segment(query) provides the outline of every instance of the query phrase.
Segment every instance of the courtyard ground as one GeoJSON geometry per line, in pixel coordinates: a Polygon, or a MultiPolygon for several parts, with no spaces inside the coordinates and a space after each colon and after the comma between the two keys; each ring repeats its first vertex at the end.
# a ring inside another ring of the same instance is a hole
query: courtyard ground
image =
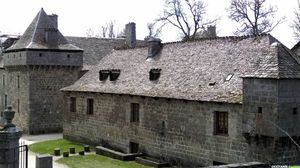
{"type": "MultiPolygon", "coordinates": [[[[33,143],[39,142],[43,141],[48,140],[62,139],[62,134],[46,134],[42,135],[24,135],[20,140],[20,144],[24,144],[29,145],[33,143]]],[[[38,154],[32,153],[30,150],[28,153],[28,168],[35,168],[35,163],[36,155],[38,154]]],[[[59,159],[61,157],[53,157],[53,168],[68,168],[68,166],[61,164],[55,162],[55,160],[59,159]]]]}

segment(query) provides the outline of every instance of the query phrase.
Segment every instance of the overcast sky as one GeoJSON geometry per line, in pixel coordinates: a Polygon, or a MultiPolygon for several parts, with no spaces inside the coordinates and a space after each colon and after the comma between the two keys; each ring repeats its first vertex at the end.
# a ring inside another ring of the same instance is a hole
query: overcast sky
{"type": "MultiPolygon", "coordinates": [[[[118,26],[120,31],[127,22],[135,22],[137,27],[137,38],[142,39],[147,35],[147,23],[151,22],[161,14],[163,10],[165,0],[1,0],[0,19],[0,30],[2,33],[17,34],[22,34],[41,8],[43,8],[47,14],[58,14],[58,26],[63,35],[70,36],[86,36],[87,29],[91,28],[97,33],[101,26],[112,20],[118,26]]],[[[276,28],[271,34],[281,41],[285,46],[292,47],[296,42],[294,39],[293,31],[290,26],[294,16],[293,14],[294,10],[297,5],[297,0],[268,0],[278,7],[277,17],[285,16],[287,21],[276,28]]],[[[230,36],[236,29],[236,24],[228,19],[226,10],[229,6],[230,0],[204,0],[207,6],[207,14],[210,19],[221,17],[221,20],[217,24],[218,36],[230,36]]],[[[178,40],[176,29],[166,28],[162,33],[161,37],[164,42],[178,40]]]]}

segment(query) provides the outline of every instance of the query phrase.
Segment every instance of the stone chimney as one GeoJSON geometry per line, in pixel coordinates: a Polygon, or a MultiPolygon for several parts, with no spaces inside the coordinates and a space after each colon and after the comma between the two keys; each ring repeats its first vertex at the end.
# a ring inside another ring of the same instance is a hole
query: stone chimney
{"type": "Polygon", "coordinates": [[[126,28],[125,32],[126,38],[126,43],[130,48],[134,48],[136,45],[136,27],[134,22],[132,22],[127,24],[126,23],[126,28]]]}
{"type": "Polygon", "coordinates": [[[207,30],[206,34],[207,32],[207,37],[209,38],[213,38],[217,37],[216,30],[216,26],[209,26],[208,25],[207,30]]]}
{"type": "Polygon", "coordinates": [[[54,28],[58,29],[58,15],[54,14],[50,15],[47,16],[52,20],[53,24],[55,27],[54,28]]]}
{"type": "Polygon", "coordinates": [[[161,39],[152,37],[150,37],[148,41],[148,57],[153,57],[155,56],[161,51],[162,47],[161,39]]]}

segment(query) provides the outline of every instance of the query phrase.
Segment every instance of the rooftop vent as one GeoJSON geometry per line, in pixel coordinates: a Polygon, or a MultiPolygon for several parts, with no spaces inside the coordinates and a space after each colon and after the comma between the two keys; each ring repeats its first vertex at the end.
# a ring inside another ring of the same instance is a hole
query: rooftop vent
{"type": "Polygon", "coordinates": [[[116,78],[118,78],[120,74],[120,70],[118,69],[114,69],[110,71],[110,81],[114,81],[118,79],[116,78]]]}
{"type": "Polygon", "coordinates": [[[213,86],[217,83],[215,82],[211,82],[210,81],[209,86],[213,86]]]}
{"type": "Polygon", "coordinates": [[[108,78],[110,71],[108,70],[100,70],[99,73],[99,80],[102,81],[106,80],[108,78]]]}
{"type": "Polygon", "coordinates": [[[153,81],[158,80],[159,76],[160,78],[161,69],[151,69],[149,73],[149,77],[150,81],[153,81]]]}
{"type": "Polygon", "coordinates": [[[152,37],[150,37],[148,41],[148,57],[153,57],[155,56],[161,51],[162,47],[161,39],[152,37]]]}

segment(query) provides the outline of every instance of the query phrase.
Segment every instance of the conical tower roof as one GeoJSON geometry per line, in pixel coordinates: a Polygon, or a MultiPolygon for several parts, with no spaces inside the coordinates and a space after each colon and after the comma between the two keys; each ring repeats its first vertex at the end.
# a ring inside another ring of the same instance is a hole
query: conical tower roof
{"type": "Polygon", "coordinates": [[[8,49],[7,48],[7,52],[10,52],[20,50],[60,50],[79,51],[83,51],[83,50],[69,43],[66,39],[60,32],[57,28],[55,23],[53,21],[45,12],[42,8],[38,13],[24,33],[18,41],[8,49]]]}

